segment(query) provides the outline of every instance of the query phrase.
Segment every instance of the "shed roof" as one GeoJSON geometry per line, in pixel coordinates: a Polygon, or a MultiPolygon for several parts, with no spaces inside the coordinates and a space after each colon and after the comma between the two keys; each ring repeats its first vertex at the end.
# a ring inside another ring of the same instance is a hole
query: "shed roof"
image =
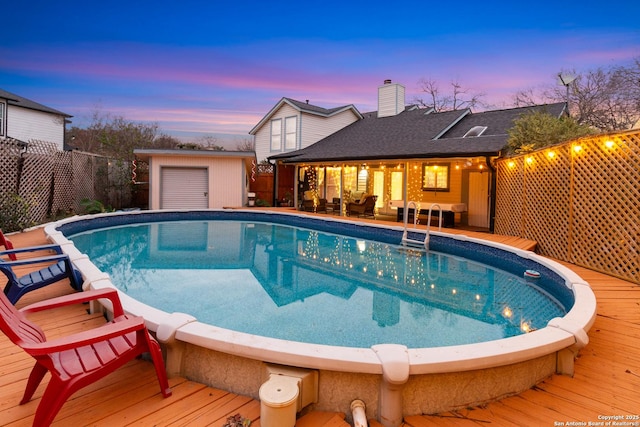
{"type": "Polygon", "coordinates": [[[188,156],[195,157],[219,157],[249,159],[255,158],[255,152],[251,151],[235,151],[213,150],[174,149],[134,149],[134,153],[138,159],[147,162],[152,156],[163,156],[184,157],[188,156]]]}

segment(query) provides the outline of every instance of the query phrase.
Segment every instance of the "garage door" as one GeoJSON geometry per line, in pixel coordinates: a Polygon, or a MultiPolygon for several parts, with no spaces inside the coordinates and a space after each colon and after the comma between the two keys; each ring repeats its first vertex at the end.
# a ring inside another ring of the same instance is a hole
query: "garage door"
{"type": "Polygon", "coordinates": [[[208,208],[208,172],[207,168],[182,168],[162,167],[161,174],[160,209],[204,209],[208,208]]]}

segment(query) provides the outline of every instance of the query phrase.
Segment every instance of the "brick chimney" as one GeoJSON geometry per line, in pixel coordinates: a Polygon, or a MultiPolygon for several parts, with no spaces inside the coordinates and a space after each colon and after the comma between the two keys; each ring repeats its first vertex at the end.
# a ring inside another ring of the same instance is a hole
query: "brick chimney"
{"type": "Polygon", "coordinates": [[[378,118],[385,117],[394,116],[405,110],[405,88],[403,85],[396,83],[392,83],[391,79],[384,80],[383,85],[378,88],[378,118]]]}

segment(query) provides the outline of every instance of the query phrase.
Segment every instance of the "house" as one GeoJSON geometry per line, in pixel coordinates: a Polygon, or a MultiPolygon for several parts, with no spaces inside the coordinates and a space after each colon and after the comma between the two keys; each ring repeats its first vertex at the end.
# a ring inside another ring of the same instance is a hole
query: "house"
{"type": "Polygon", "coordinates": [[[248,188],[252,166],[255,161],[254,153],[245,151],[180,150],[176,149],[135,149],[134,153],[137,160],[146,162],[149,166],[149,209],[200,209],[246,206],[248,199],[248,188]]]}
{"type": "Polygon", "coordinates": [[[328,109],[288,98],[282,98],[248,134],[255,136],[255,149],[257,161],[261,162],[274,155],[289,153],[307,147],[345,127],[363,118],[354,105],[349,105],[328,109]]]}
{"type": "Polygon", "coordinates": [[[378,111],[361,114],[359,119],[305,148],[269,156],[270,161],[276,162],[278,168],[293,169],[297,200],[310,191],[316,194],[316,199],[324,199],[339,205],[340,213],[344,214],[347,203],[361,199],[364,193],[377,195],[376,206],[377,214],[394,216],[399,220],[409,201],[415,202],[420,210],[427,210],[435,202],[447,213],[448,227],[458,223],[476,227],[492,229],[496,176],[493,164],[496,158],[500,157],[508,139],[508,129],[512,127],[515,119],[528,112],[542,110],[558,117],[566,112],[566,104],[562,103],[473,113],[470,109],[441,112],[405,105],[403,86],[388,80],[378,88],[378,111]]]}
{"type": "Polygon", "coordinates": [[[46,141],[54,143],[59,150],[64,150],[65,127],[66,121],[72,116],[7,91],[0,89],[0,138],[12,138],[26,144],[32,140],[46,141]]]}

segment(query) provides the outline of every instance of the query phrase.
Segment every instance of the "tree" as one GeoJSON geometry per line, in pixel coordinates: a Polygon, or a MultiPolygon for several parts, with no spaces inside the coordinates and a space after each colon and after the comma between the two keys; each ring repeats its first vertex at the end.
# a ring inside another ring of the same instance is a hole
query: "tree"
{"type": "Polygon", "coordinates": [[[575,76],[575,80],[568,84],[568,88],[557,84],[545,86],[538,89],[527,89],[517,93],[514,97],[514,106],[523,106],[555,102],[568,102],[570,114],[578,124],[591,126],[602,131],[611,131],[629,129],[635,126],[640,119],[640,57],[630,65],[620,65],[587,71],[581,74],[574,70],[564,71],[562,75],[570,74],[575,76]]]}
{"type": "Polygon", "coordinates": [[[563,116],[559,118],[553,116],[548,113],[541,111],[536,111],[522,115],[519,119],[515,120],[514,125],[508,132],[509,136],[507,143],[507,150],[509,154],[520,154],[530,152],[541,148],[595,133],[594,129],[588,126],[579,124],[571,117],[563,116]]]}
{"type": "Polygon", "coordinates": [[[216,151],[225,151],[224,147],[218,144],[218,140],[215,136],[207,135],[196,139],[196,143],[203,147],[207,150],[216,151]]]}
{"type": "Polygon", "coordinates": [[[429,78],[421,78],[418,83],[421,91],[426,94],[426,99],[418,96],[414,97],[414,102],[423,107],[428,108],[432,108],[435,112],[439,112],[472,108],[479,106],[483,106],[482,98],[484,97],[484,93],[475,93],[468,89],[463,88],[457,79],[450,82],[451,89],[451,93],[447,95],[442,92],[437,81],[429,78]]]}
{"type": "Polygon", "coordinates": [[[237,151],[255,151],[255,144],[253,140],[249,138],[244,138],[242,141],[237,143],[236,148],[237,151]]]}
{"type": "Polygon", "coordinates": [[[92,123],[85,129],[73,127],[67,132],[68,144],[79,150],[130,161],[134,158],[133,152],[134,148],[176,148],[180,141],[165,134],[158,134],[158,124],[137,123],[127,120],[121,116],[103,115],[99,112],[95,112],[92,119],[92,123]]]}

